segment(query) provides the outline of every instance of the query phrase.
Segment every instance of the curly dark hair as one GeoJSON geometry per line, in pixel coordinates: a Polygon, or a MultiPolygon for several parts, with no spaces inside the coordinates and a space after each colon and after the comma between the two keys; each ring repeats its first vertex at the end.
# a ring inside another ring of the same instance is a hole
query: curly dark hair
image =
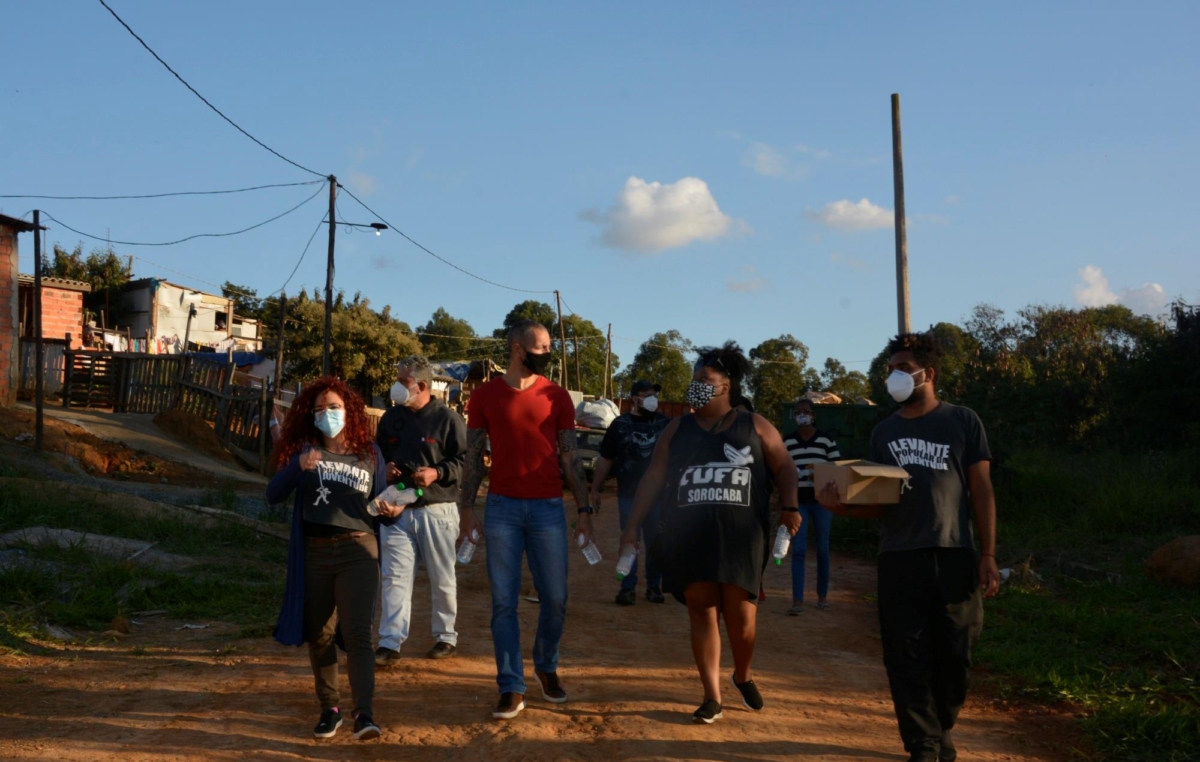
{"type": "Polygon", "coordinates": [[[931,368],[936,371],[940,369],[943,352],[941,346],[929,332],[900,334],[890,340],[886,348],[887,356],[890,357],[901,351],[908,351],[912,353],[917,364],[924,368],[931,368]]]}
{"type": "Polygon", "coordinates": [[[273,463],[276,469],[282,468],[308,445],[320,447],[324,443],[323,434],[316,428],[313,411],[316,402],[324,393],[331,391],[341,396],[345,404],[346,420],[344,431],[346,445],[349,451],[364,459],[371,458],[373,441],[365,404],[361,396],[340,379],[330,376],[316,380],[305,387],[296,398],[284,420],[280,439],[274,448],[273,463]]]}
{"type": "Polygon", "coordinates": [[[699,356],[693,368],[709,367],[714,369],[726,376],[730,381],[730,403],[735,405],[744,398],[742,391],[742,384],[751,371],[752,365],[744,352],[735,341],[727,341],[722,347],[703,347],[696,350],[699,356]]]}

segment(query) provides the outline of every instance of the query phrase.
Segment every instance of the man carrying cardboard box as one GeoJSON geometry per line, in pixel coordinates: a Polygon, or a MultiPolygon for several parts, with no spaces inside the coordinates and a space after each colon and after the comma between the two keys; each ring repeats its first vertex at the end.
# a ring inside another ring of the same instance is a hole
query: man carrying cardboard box
{"type": "Polygon", "coordinates": [[[938,401],[934,391],[941,353],[929,334],[903,334],[890,341],[888,391],[902,405],[899,411],[877,425],[871,436],[871,461],[901,467],[911,476],[896,505],[844,505],[835,480],[823,483],[817,500],[836,514],[882,518],[878,575],[878,603],[885,662],[900,734],[911,762],[951,762],[958,757],[950,735],[969,688],[972,649],[983,627],[982,598],[994,595],[1000,583],[995,556],[995,502],[990,476],[990,453],[982,422],[972,410],[938,401]],[[972,514],[982,549],[977,562],[970,524],[972,514]]]}

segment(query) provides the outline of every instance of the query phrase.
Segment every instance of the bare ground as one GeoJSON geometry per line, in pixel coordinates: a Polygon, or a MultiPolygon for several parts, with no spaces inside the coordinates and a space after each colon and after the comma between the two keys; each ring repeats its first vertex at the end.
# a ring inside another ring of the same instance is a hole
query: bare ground
{"type": "MultiPolygon", "coordinates": [[[[351,742],[348,724],[332,741],[316,742],[309,734],[318,714],[305,652],[262,638],[241,638],[236,626],[219,623],[198,631],[176,631],[181,622],[151,617],[124,639],[84,645],[47,644],[51,654],[0,656],[0,758],[11,760],[326,760],[345,759],[450,762],[457,760],[721,760],[904,760],[888,698],[873,604],[874,567],[860,560],[834,556],[832,612],[809,611],[797,619],[784,616],[790,595],[788,566],[769,568],[766,584],[769,599],[761,605],[755,674],[768,706],[758,715],[740,708],[727,692],[725,719],[712,726],[694,726],[689,717],[702,696],[691,660],[685,608],[673,602],[621,608],[613,604],[616,518],[611,508],[598,518],[606,560],[594,568],[572,553],[571,601],[560,667],[571,701],[555,707],[532,695],[526,712],[514,721],[499,724],[489,718],[496,694],[489,628],[490,601],[481,551],[460,574],[460,657],[438,663],[422,658],[430,643],[428,587],[422,576],[416,590],[413,634],[400,667],[378,674],[375,714],[385,731],[380,741],[351,742]]],[[[1067,713],[1033,707],[1008,707],[977,690],[964,712],[957,736],[961,760],[1052,762],[1070,759],[1078,737],[1067,713]]],[[[527,657],[536,620],[536,605],[530,603],[521,614],[527,657]]]]}

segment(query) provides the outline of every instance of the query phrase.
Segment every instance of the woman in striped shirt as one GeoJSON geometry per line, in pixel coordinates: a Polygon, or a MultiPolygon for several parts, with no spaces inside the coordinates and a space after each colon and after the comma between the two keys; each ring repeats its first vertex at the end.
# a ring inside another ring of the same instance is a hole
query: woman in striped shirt
{"type": "Polygon", "coordinates": [[[793,605],[788,611],[788,615],[797,616],[803,612],[808,526],[814,527],[817,553],[817,579],[818,609],[826,610],[830,607],[827,601],[830,571],[830,532],[833,514],[818,503],[815,496],[812,464],[837,460],[842,456],[833,437],[815,427],[815,410],[811,400],[803,399],[797,403],[795,413],[798,430],[783,441],[797,468],[799,480],[799,506],[802,519],[801,527],[793,541],[792,554],[793,605]]]}

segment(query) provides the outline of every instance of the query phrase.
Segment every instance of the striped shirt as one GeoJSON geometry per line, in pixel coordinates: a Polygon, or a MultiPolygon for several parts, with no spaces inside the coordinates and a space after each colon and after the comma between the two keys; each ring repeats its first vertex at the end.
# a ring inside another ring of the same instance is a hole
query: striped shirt
{"type": "Polygon", "coordinates": [[[785,438],[784,443],[796,466],[799,479],[799,500],[800,504],[816,502],[814,485],[812,464],[837,460],[841,457],[836,441],[827,433],[818,429],[811,439],[803,440],[799,430],[785,438]]]}

